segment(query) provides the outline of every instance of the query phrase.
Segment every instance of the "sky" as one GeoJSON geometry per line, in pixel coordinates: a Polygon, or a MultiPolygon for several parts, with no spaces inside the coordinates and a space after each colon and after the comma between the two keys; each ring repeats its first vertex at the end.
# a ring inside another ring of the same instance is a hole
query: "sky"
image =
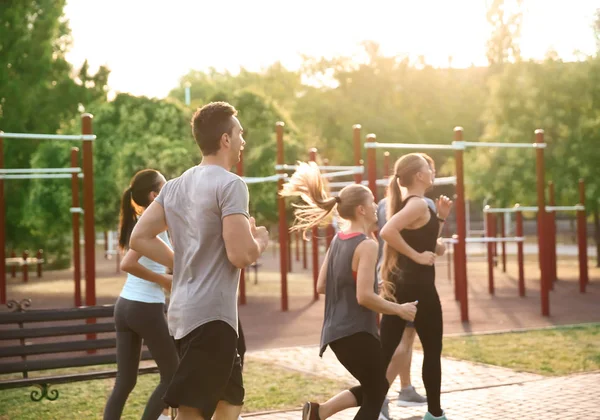
{"type": "MultiPolygon", "coordinates": [[[[302,64],[302,55],[317,57],[354,56],[361,52],[360,43],[366,40],[378,42],[385,55],[425,55],[427,64],[445,66],[449,56],[453,56],[453,66],[486,65],[485,44],[490,32],[486,17],[486,0],[317,0],[288,1],[282,0],[239,0],[217,1],[195,0],[67,0],[65,15],[70,22],[73,44],[66,58],[77,67],[88,59],[92,70],[103,64],[112,69],[108,84],[112,92],[126,92],[153,97],[164,97],[190,69],[205,70],[211,67],[236,73],[241,66],[252,71],[259,71],[278,61],[292,71],[302,64]]],[[[542,59],[551,48],[566,60],[573,60],[575,49],[591,55],[595,50],[595,42],[591,26],[598,0],[524,0],[525,8],[520,46],[524,58],[542,59]]]]}

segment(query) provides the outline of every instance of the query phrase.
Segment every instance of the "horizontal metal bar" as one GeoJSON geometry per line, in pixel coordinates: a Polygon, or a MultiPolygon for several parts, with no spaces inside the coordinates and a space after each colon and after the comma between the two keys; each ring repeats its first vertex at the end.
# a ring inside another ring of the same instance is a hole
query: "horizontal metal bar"
{"type": "MultiPolygon", "coordinates": [[[[72,178],[72,174],[64,173],[49,174],[45,173],[33,173],[29,174],[12,174],[4,175],[0,174],[0,179],[7,179],[5,180],[14,179],[68,179],[72,178]]],[[[84,174],[79,172],[77,175],[79,178],[83,178],[84,174]]]]}
{"type": "Polygon", "coordinates": [[[497,142],[461,142],[466,147],[482,147],[505,148],[542,148],[546,147],[546,143],[519,143],[497,142]]]}
{"type": "Polygon", "coordinates": [[[78,213],[83,214],[84,212],[83,208],[79,207],[75,207],[75,208],[72,207],[68,210],[70,210],[70,213],[78,213]]]}
{"type": "Polygon", "coordinates": [[[286,174],[275,174],[275,175],[264,177],[242,177],[242,178],[247,184],[251,184],[269,182],[275,182],[279,180],[280,179],[285,179],[289,176],[286,174]]]}
{"type": "MultiPolygon", "coordinates": [[[[491,243],[514,242],[523,242],[525,237],[504,237],[506,238],[498,237],[480,237],[482,238],[474,237],[467,237],[465,240],[466,243],[488,243],[493,242],[491,243]]],[[[442,242],[446,243],[457,244],[459,241],[455,238],[442,238],[442,242]]]]}
{"type": "Polygon", "coordinates": [[[12,133],[0,132],[0,137],[11,139],[28,139],[51,140],[57,140],[80,141],[84,140],[89,141],[97,139],[96,135],[70,135],[48,134],[40,134],[18,133],[12,133]]]}
{"type": "MultiPolygon", "coordinates": [[[[318,169],[323,172],[332,171],[347,170],[351,169],[362,170],[364,171],[364,167],[362,166],[345,165],[339,166],[321,165],[323,166],[318,166],[318,169]]],[[[280,165],[275,165],[275,170],[296,170],[298,165],[290,165],[286,164],[280,165]]]]}
{"type": "Polygon", "coordinates": [[[335,172],[323,173],[322,172],[321,177],[326,178],[331,178],[341,176],[345,176],[357,174],[362,174],[363,172],[363,167],[358,167],[361,169],[355,169],[340,171],[335,172]]]}
{"type": "Polygon", "coordinates": [[[388,143],[370,142],[366,142],[363,146],[367,149],[371,148],[378,149],[417,149],[440,150],[451,150],[455,149],[455,145],[441,144],[426,144],[404,143],[388,143]]]}
{"type": "Polygon", "coordinates": [[[553,211],[583,211],[585,210],[585,206],[580,204],[572,206],[546,206],[546,211],[550,212],[553,211]]]}
{"type": "Polygon", "coordinates": [[[77,320],[91,318],[97,318],[112,317],[114,312],[114,305],[99,306],[83,307],[60,309],[51,309],[29,310],[25,312],[0,312],[0,325],[21,323],[77,320]]]}
{"type": "Polygon", "coordinates": [[[0,174],[17,174],[38,173],[78,173],[82,172],[82,168],[19,168],[15,169],[0,169],[0,174]]]}
{"type": "MultiPolygon", "coordinates": [[[[504,213],[527,212],[536,212],[539,210],[539,206],[517,206],[510,208],[484,208],[484,213],[504,213]]],[[[586,206],[579,204],[572,206],[545,206],[546,212],[567,211],[584,211],[586,206]]]]}
{"type": "Polygon", "coordinates": [[[474,237],[469,237],[465,239],[465,243],[491,243],[514,242],[523,242],[525,237],[480,237],[482,238],[474,237]]]}

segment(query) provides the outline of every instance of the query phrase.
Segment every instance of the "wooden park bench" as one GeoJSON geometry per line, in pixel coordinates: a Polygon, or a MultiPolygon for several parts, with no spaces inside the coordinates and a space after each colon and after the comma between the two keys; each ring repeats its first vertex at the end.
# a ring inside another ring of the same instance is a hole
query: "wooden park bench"
{"type": "MultiPolygon", "coordinates": [[[[55,400],[60,396],[57,389],[48,390],[53,385],[116,377],[117,369],[105,369],[101,371],[90,369],[84,369],[77,373],[55,374],[50,373],[38,376],[38,372],[55,369],[96,367],[116,363],[116,344],[114,318],[114,305],[57,309],[27,310],[31,303],[28,299],[20,302],[10,301],[7,305],[11,311],[0,312],[0,390],[36,386],[40,390],[33,390],[30,395],[31,400],[40,401],[45,398],[49,400],[55,400]],[[33,343],[34,339],[45,339],[40,343],[33,343]],[[68,342],[56,339],[69,337],[68,342]],[[41,325],[50,321],[52,325],[41,325]],[[29,376],[35,372],[35,377],[29,376]]],[[[139,368],[139,374],[157,373],[159,368],[153,366],[139,368]]],[[[150,353],[144,346],[141,357],[142,360],[152,360],[150,353]]]]}

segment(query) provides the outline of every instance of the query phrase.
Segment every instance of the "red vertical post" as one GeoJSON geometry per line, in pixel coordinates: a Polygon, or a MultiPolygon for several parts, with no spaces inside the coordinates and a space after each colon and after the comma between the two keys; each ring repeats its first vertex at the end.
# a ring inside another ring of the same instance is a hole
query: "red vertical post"
{"type": "MultiPolygon", "coordinates": [[[[94,187],[93,164],[93,141],[89,140],[83,140],[83,161],[84,189],[83,200],[84,206],[85,268],[86,294],[86,306],[92,306],[96,305],[95,275],[95,229],[94,204],[94,187]]],[[[92,124],[93,116],[88,113],[82,114],[82,135],[93,135],[92,124]]],[[[95,319],[87,319],[91,323],[95,323],[95,319]]]]}
{"type": "Polygon", "coordinates": [[[307,241],[306,241],[303,236],[301,241],[302,247],[302,251],[303,265],[303,269],[307,269],[307,241]]]}
{"type": "Polygon", "coordinates": [[[466,218],[465,199],[464,176],[464,163],[463,158],[465,146],[459,143],[463,141],[463,131],[462,127],[455,127],[454,131],[456,175],[456,220],[458,240],[458,244],[456,244],[457,251],[459,252],[458,259],[460,267],[459,271],[460,275],[455,281],[460,281],[461,320],[464,322],[469,322],[468,307],[468,291],[467,276],[466,235],[466,218]]]}
{"type": "Polygon", "coordinates": [[[293,271],[292,267],[293,263],[292,262],[293,258],[292,251],[292,234],[289,229],[286,229],[286,236],[287,234],[286,240],[288,256],[287,262],[288,264],[288,273],[290,273],[293,271]]]}
{"type": "MultiPolygon", "coordinates": [[[[376,165],[376,149],[370,146],[367,150],[367,166],[368,186],[372,193],[374,197],[376,202],[378,201],[377,196],[377,191],[376,180],[377,176],[376,165]]],[[[372,143],[376,142],[376,134],[368,134],[366,138],[366,143],[372,143]]]]}
{"type": "MultiPolygon", "coordinates": [[[[517,244],[518,273],[518,281],[519,295],[524,298],[525,295],[524,270],[524,263],[523,242],[519,241],[517,244]]],[[[523,217],[522,212],[518,209],[519,205],[518,203],[515,207],[517,208],[516,215],[516,236],[519,238],[523,238],[523,217]]]]}
{"type": "MultiPolygon", "coordinates": [[[[354,162],[355,166],[361,166],[362,158],[361,135],[361,125],[356,123],[353,127],[353,140],[354,158],[354,162]]],[[[362,183],[362,174],[358,173],[354,175],[354,179],[355,183],[362,183]]]]}
{"type": "Polygon", "coordinates": [[[36,256],[37,260],[37,277],[40,278],[42,277],[42,263],[41,261],[43,257],[43,251],[42,249],[38,249],[36,256]]]}
{"type": "MultiPolygon", "coordinates": [[[[239,305],[246,305],[246,295],[245,268],[240,269],[239,292],[239,296],[238,301],[239,305]]],[[[245,176],[244,175],[243,164],[243,150],[240,154],[239,160],[236,165],[236,174],[241,177],[245,176]]]]}
{"type": "Polygon", "coordinates": [[[295,239],[295,251],[296,261],[300,261],[300,248],[299,243],[300,241],[299,236],[300,238],[300,234],[297,230],[294,235],[295,239]]]}
{"type": "MultiPolygon", "coordinates": [[[[547,232],[548,230],[548,255],[550,266],[549,276],[550,284],[549,283],[550,290],[554,290],[554,282],[558,280],[557,275],[556,243],[556,211],[551,211],[546,213],[548,221],[547,232]]],[[[548,187],[549,197],[548,195],[549,206],[555,206],[555,191],[553,181],[548,181],[548,187]]]]}
{"type": "MultiPolygon", "coordinates": [[[[589,281],[588,274],[587,247],[587,224],[585,207],[583,208],[585,209],[577,211],[577,224],[578,242],[579,264],[579,277],[580,293],[586,293],[586,286],[589,281]]],[[[585,206],[585,187],[583,179],[579,179],[579,203],[581,206],[585,206]]]]}
{"type": "MultiPolygon", "coordinates": [[[[494,265],[493,250],[494,242],[487,242],[487,251],[488,273],[488,290],[489,294],[494,295],[494,265]]],[[[490,212],[486,212],[486,238],[493,238],[493,224],[494,214],[490,212]]],[[[489,205],[485,207],[489,210],[489,205]]]]}
{"type": "MultiPolygon", "coordinates": [[[[491,229],[490,233],[492,237],[496,238],[497,236],[497,215],[492,213],[491,218],[491,229]]],[[[492,244],[492,248],[494,260],[494,267],[497,267],[498,263],[497,257],[498,255],[497,243],[495,242],[493,243],[492,244]]]]}
{"type": "Polygon", "coordinates": [[[28,283],[28,263],[27,261],[29,254],[27,250],[25,250],[22,255],[23,263],[22,269],[23,279],[22,279],[24,283],[28,283]]]}
{"type": "Polygon", "coordinates": [[[383,177],[385,178],[389,177],[390,173],[390,153],[387,151],[385,151],[383,157],[384,155],[383,166],[383,177]]]}
{"type": "Polygon", "coordinates": [[[535,141],[538,146],[536,149],[536,167],[537,189],[537,201],[538,209],[537,220],[538,242],[538,253],[540,260],[540,271],[541,311],[543,316],[550,316],[549,287],[549,271],[548,273],[549,265],[546,249],[547,233],[544,225],[546,209],[545,208],[545,176],[544,149],[542,145],[544,142],[544,131],[538,128],[535,132],[535,141]]]}
{"type": "MultiPolygon", "coordinates": [[[[16,277],[16,265],[12,265],[11,268],[11,277],[14,278],[16,277]]],[[[16,253],[13,249],[11,252],[11,258],[16,258],[16,253]]]]}
{"type": "MultiPolygon", "coordinates": [[[[501,238],[506,238],[506,232],[505,221],[506,213],[501,213],[499,214],[500,222],[500,232],[501,238]]],[[[501,250],[502,256],[501,254],[502,262],[502,272],[506,273],[506,242],[503,241],[501,244],[501,250]]]]}
{"type": "MultiPolygon", "coordinates": [[[[319,299],[319,295],[317,292],[317,285],[319,269],[319,248],[318,227],[312,227],[312,262],[313,284],[313,298],[315,301],[319,299]]],[[[317,149],[312,147],[309,151],[309,161],[316,162],[317,154],[317,149]]]]}
{"type": "MultiPolygon", "coordinates": [[[[5,246],[6,236],[5,231],[6,227],[5,210],[4,180],[0,178],[0,304],[6,304],[6,263],[5,246]]],[[[3,137],[0,135],[0,169],[4,169],[3,141],[3,137]]]]}
{"type": "MultiPolygon", "coordinates": [[[[71,205],[72,209],[72,225],[73,257],[73,269],[74,291],[74,303],[75,307],[82,306],[81,295],[81,263],[80,240],[80,214],[78,210],[80,208],[79,187],[78,173],[72,173],[71,180],[71,187],[72,201],[71,205]]],[[[77,147],[71,148],[71,168],[79,168],[79,163],[78,154],[79,150],[77,147]]]]}
{"type": "MultiPolygon", "coordinates": [[[[287,258],[286,245],[287,233],[286,208],[285,199],[279,193],[283,189],[284,179],[278,179],[278,207],[279,227],[279,242],[281,289],[281,311],[288,311],[287,269],[287,258]]],[[[284,165],[284,147],[283,138],[284,122],[276,122],[276,129],[277,155],[277,165],[284,165]]],[[[285,170],[281,169],[276,172],[283,174],[285,170]]]]}
{"type": "Polygon", "coordinates": [[[458,248],[458,235],[454,234],[452,238],[455,242],[452,243],[453,250],[454,278],[454,286],[455,300],[459,302],[461,298],[460,283],[460,264],[458,248]]]}

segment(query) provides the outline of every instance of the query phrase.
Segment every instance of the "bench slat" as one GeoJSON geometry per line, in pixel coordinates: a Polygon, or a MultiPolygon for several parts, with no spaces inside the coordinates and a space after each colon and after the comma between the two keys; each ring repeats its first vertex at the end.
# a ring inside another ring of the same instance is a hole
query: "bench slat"
{"type": "Polygon", "coordinates": [[[15,324],[19,323],[59,321],[93,318],[99,318],[112,317],[114,312],[114,305],[106,305],[104,306],[80,307],[75,308],[59,309],[31,310],[23,312],[10,312],[0,313],[0,324],[15,324]]]}
{"type": "MultiPolygon", "coordinates": [[[[25,371],[29,372],[52,369],[90,366],[116,363],[116,353],[110,354],[94,355],[55,359],[13,362],[7,363],[0,363],[0,374],[19,373],[25,371]]],[[[148,350],[142,352],[141,360],[150,360],[153,358],[148,350]]],[[[1,381],[0,384],[11,380],[1,381]]]]}
{"type": "Polygon", "coordinates": [[[0,331],[0,340],[11,340],[37,338],[50,337],[54,337],[93,333],[100,333],[115,332],[115,326],[113,322],[107,323],[90,324],[72,325],[46,327],[26,328],[0,331]]]}
{"type": "Polygon", "coordinates": [[[52,343],[21,345],[5,347],[0,348],[0,358],[38,355],[80,351],[96,349],[116,348],[116,338],[108,338],[106,339],[100,339],[73,341],[52,343]]]}
{"type": "MultiPolygon", "coordinates": [[[[34,378],[18,379],[0,382],[0,390],[25,387],[43,383],[50,384],[58,384],[71,383],[91,380],[96,379],[106,379],[116,377],[117,372],[115,369],[110,371],[105,371],[84,373],[34,378]]],[[[140,368],[138,372],[139,375],[157,373],[159,372],[157,366],[140,368]]]]}

